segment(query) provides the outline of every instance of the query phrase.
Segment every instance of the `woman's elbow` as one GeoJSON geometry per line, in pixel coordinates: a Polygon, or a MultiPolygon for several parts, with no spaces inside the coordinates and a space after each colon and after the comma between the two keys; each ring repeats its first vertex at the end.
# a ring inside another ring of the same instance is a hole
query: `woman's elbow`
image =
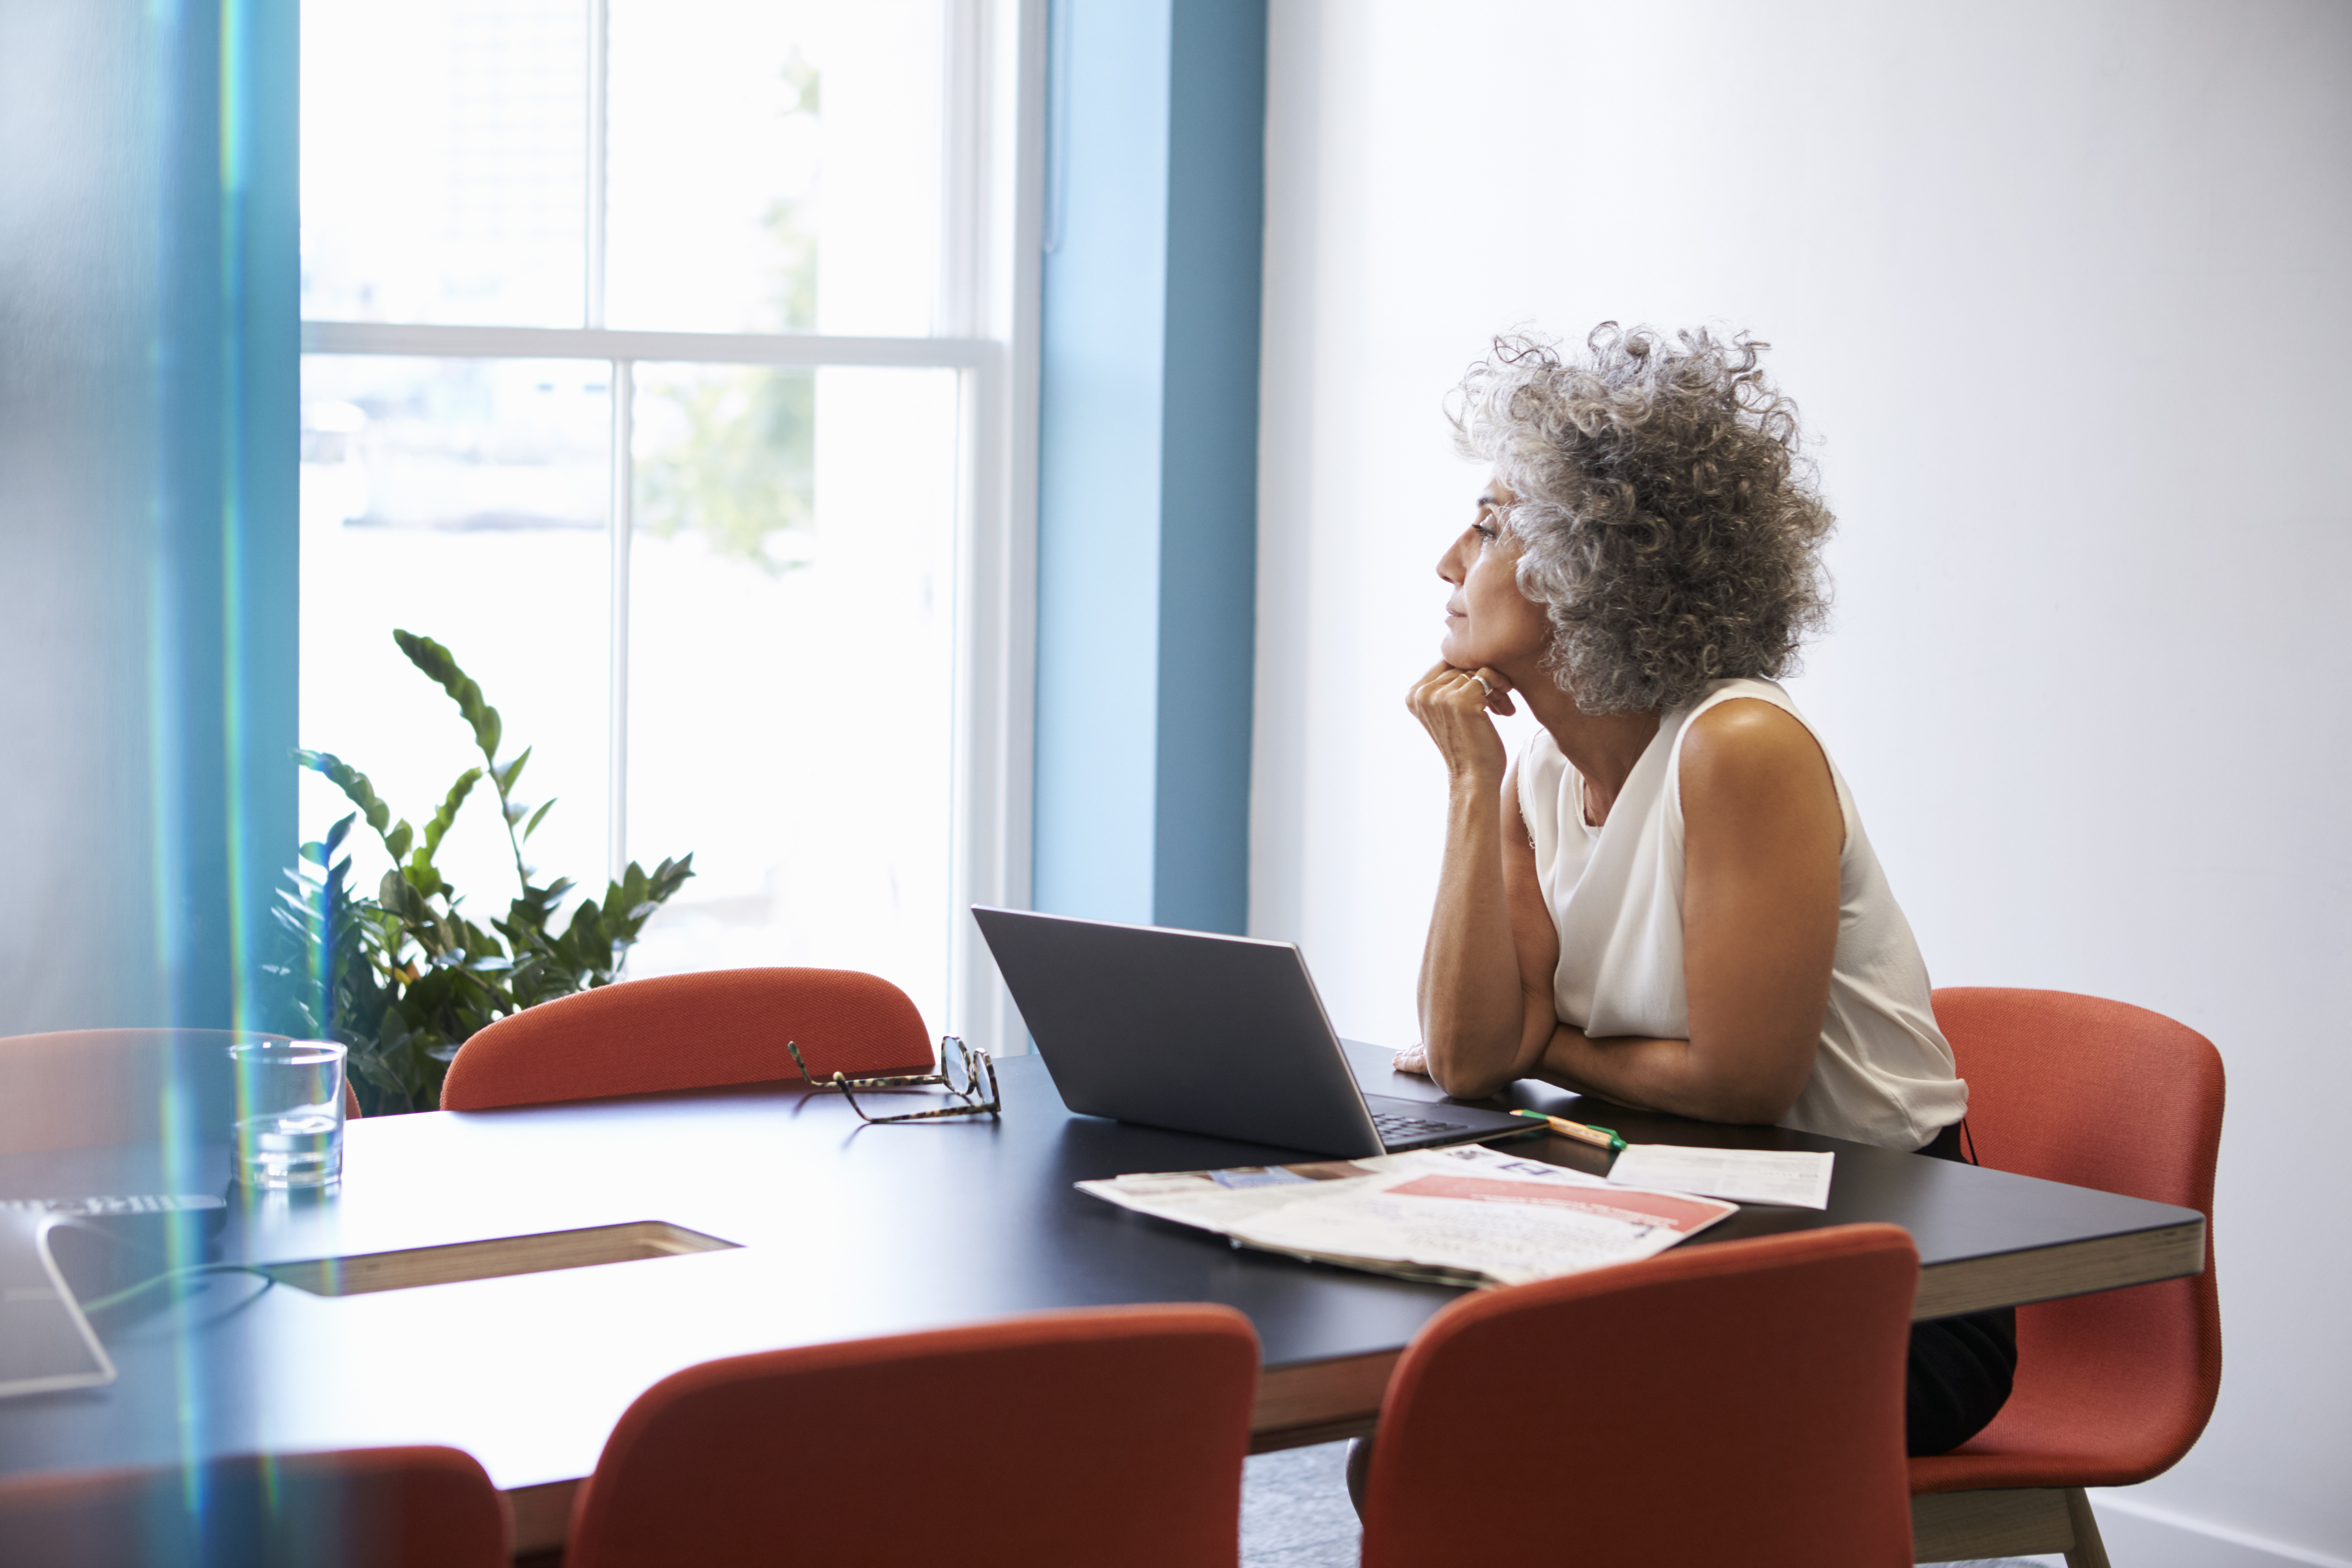
{"type": "Polygon", "coordinates": [[[1732,1124],[1759,1125],[1777,1125],[1786,1117],[1795,1103],[1796,1094],[1783,1094],[1769,1089],[1759,1088],[1720,1095],[1703,1115],[1701,1119],[1732,1124]]]}
{"type": "Polygon", "coordinates": [[[1770,1125],[1781,1123],[1791,1112],[1811,1077],[1811,1051],[1807,1052],[1801,1069],[1791,1063],[1776,1064],[1767,1070],[1719,1079],[1706,1098],[1706,1106],[1695,1112],[1703,1119],[1728,1124],[1770,1125]]]}
{"type": "Polygon", "coordinates": [[[1446,1061],[1433,1050],[1428,1060],[1431,1079],[1451,1098],[1465,1100],[1483,1099],[1499,1092],[1514,1081],[1514,1075],[1507,1070],[1475,1067],[1446,1061]]]}

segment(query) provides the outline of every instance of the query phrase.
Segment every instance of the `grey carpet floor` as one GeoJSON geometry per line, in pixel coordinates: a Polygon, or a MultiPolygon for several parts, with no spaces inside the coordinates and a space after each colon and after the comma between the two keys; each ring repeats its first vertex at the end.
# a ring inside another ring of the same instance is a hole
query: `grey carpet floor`
{"type": "MultiPolygon", "coordinates": [[[[1244,1568],[1358,1568],[1361,1532],[1344,1482],[1345,1442],[1252,1457],[1246,1463],[1242,1515],[1242,1562],[1244,1568]]],[[[2050,1557],[1957,1564],[1951,1568],[2064,1568],[2062,1558],[2050,1557]]]]}
{"type": "Polygon", "coordinates": [[[1344,1470],[1347,1444],[1342,1442],[1254,1456],[1246,1461],[1242,1513],[1242,1562],[1244,1568],[1358,1568],[1361,1530],[1345,1488],[1344,1470]]]}

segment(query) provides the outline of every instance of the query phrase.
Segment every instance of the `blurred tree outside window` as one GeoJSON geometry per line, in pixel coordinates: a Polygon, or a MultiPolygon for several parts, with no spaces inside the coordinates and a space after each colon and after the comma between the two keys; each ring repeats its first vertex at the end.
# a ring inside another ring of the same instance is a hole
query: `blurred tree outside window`
{"type": "MultiPolygon", "coordinates": [[[[640,382],[639,418],[646,422],[641,447],[649,454],[640,476],[638,528],[660,538],[696,530],[717,553],[752,562],[770,573],[808,564],[788,542],[796,530],[804,537],[813,520],[814,372],[741,369],[640,382]]],[[[788,333],[814,331],[817,321],[816,170],[813,159],[801,189],[771,201],[761,222],[774,258],[765,330],[788,333]]],[[[784,90],[788,145],[814,145],[821,114],[820,75],[796,49],[778,74],[784,90]]]]}

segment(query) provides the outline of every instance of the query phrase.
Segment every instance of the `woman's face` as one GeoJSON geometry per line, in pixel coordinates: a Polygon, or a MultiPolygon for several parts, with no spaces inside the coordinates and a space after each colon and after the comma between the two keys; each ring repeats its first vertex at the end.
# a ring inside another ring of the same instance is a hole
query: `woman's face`
{"type": "Polygon", "coordinates": [[[1475,517],[1438,562],[1438,575],[1452,587],[1440,656],[1458,669],[1494,668],[1521,682],[1514,671],[1532,668],[1548,646],[1551,631],[1543,609],[1522,594],[1515,574],[1520,548],[1496,517],[1516,497],[1499,478],[1493,478],[1479,496],[1475,517]]]}

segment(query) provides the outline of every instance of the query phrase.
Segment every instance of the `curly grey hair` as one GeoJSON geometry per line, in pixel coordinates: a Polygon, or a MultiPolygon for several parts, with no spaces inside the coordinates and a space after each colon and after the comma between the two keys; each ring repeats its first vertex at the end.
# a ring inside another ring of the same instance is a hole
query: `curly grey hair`
{"type": "Polygon", "coordinates": [[[1778,675],[1792,666],[1802,639],[1825,622],[1829,587],[1818,554],[1835,520],[1818,495],[1800,445],[1796,407],[1769,385],[1757,364],[1767,345],[1742,334],[1725,343],[1703,329],[1677,333],[1677,348],[1654,330],[1604,322],[1588,337],[1588,356],[1565,361],[1551,340],[1521,333],[1496,338],[1492,356],[1465,373],[1450,413],[1462,455],[1488,461],[1516,497],[1503,520],[1522,546],[1517,578],[1523,593],[1546,607],[1553,635],[1546,664],[1587,714],[1673,709],[1696,700],[1712,679],[1778,675]]]}

